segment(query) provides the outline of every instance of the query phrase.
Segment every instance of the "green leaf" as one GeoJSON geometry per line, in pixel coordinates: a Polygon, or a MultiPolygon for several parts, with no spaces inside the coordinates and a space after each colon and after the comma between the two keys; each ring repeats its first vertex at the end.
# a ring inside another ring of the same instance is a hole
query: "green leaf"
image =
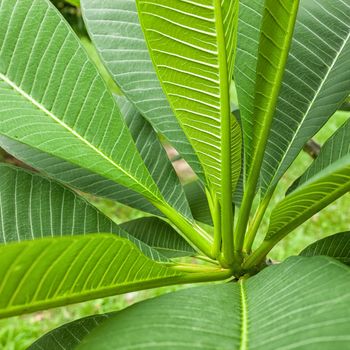
{"type": "Polygon", "coordinates": [[[77,321],[66,324],[52,331],[31,345],[27,350],[40,350],[49,349],[54,350],[58,349],[61,350],[66,348],[70,350],[74,349],[81,341],[88,334],[96,327],[103,323],[107,319],[114,314],[110,314],[98,315],[87,317],[77,321]]]}
{"type": "Polygon", "coordinates": [[[135,1],[123,0],[82,0],[82,6],[83,16],[90,36],[99,53],[100,57],[114,79],[123,92],[135,105],[142,114],[152,125],[160,133],[170,142],[191,166],[197,175],[203,180],[203,170],[189,142],[175,117],[163,92],[150,58],[139,21],[135,1]]]}
{"type": "MultiPolygon", "coordinates": [[[[139,194],[110,180],[106,179],[99,175],[70,163],[64,160],[57,158],[21,143],[0,135],[0,145],[17,158],[46,174],[64,183],[81,191],[108,198],[153,214],[161,215],[160,212],[139,194]]],[[[144,162],[163,195],[174,207],[186,217],[191,218],[190,211],[183,191],[172,166],[159,140],[157,135],[149,124],[124,97],[119,96],[115,98],[122,113],[124,120],[130,131],[137,148],[144,162]]]]}
{"type": "Polygon", "coordinates": [[[341,196],[350,191],[350,119],[324,144],[318,157],[309,168],[293,186],[292,191],[272,211],[269,228],[265,241],[278,241],[291,231],[313,215],[341,196]]]}
{"type": "Polygon", "coordinates": [[[19,142],[0,135],[0,146],[16,158],[31,166],[43,174],[75,189],[83,192],[93,194],[94,196],[106,198],[152,214],[163,215],[155,207],[140,194],[88,170],[43,152],[19,142]]]}
{"type": "Polygon", "coordinates": [[[71,190],[37,174],[31,173],[22,169],[0,163],[0,244],[5,244],[27,240],[33,240],[46,237],[79,235],[99,232],[114,233],[133,242],[143,253],[154,260],[163,261],[167,259],[156,251],[123,230],[111,220],[105,216],[81,197],[71,190]]]}
{"type": "Polygon", "coordinates": [[[273,118],[288,55],[299,5],[299,0],[265,0],[264,10],[261,27],[260,41],[259,45],[257,67],[255,91],[254,110],[253,152],[254,156],[253,161],[256,161],[257,157],[263,155],[272,119],[273,118]]]}
{"type": "MultiPolygon", "coordinates": [[[[90,329],[86,337],[79,337],[75,343],[78,349],[150,349],[154,350],[175,349],[231,350],[236,349],[278,350],[285,349],[315,349],[320,350],[347,349],[350,339],[349,333],[350,311],[346,306],[350,301],[350,271],[348,267],[329,258],[323,257],[310,258],[294,257],[281,264],[267,268],[252,278],[235,283],[220,284],[187,289],[142,302],[109,316],[102,324],[90,329]]],[[[59,329],[37,341],[37,346],[47,343],[47,348],[70,350],[67,343],[73,335],[68,335],[66,329],[59,329]],[[55,342],[55,338],[60,340],[60,349],[55,342]]],[[[83,320],[79,320],[70,330],[78,329],[83,320]]]]}
{"type": "Polygon", "coordinates": [[[230,83],[232,78],[235,50],[236,25],[238,14],[238,1],[218,0],[211,2],[204,0],[195,2],[191,1],[171,2],[163,0],[157,2],[139,0],[137,4],[140,21],[157,74],[171,106],[180,124],[191,143],[203,167],[213,207],[220,208],[216,221],[221,220],[222,230],[218,229],[214,237],[213,255],[217,255],[222,238],[222,251],[228,263],[232,260],[232,224],[233,220],[232,205],[232,193],[236,186],[240,174],[241,156],[241,132],[236,118],[231,114],[230,99],[230,83]],[[237,165],[238,169],[231,169],[231,164],[237,165]]]}
{"type": "MultiPolygon", "coordinates": [[[[170,2],[163,0],[156,3],[152,1],[137,1],[140,20],[155,68],[171,106],[182,127],[192,144],[204,169],[210,187],[219,195],[228,189],[222,188],[222,178],[231,178],[229,159],[230,153],[230,121],[231,117],[229,93],[229,85],[232,75],[234,59],[235,26],[238,1],[215,1],[212,5],[203,0],[196,2],[170,2]]],[[[239,148],[236,153],[241,153],[239,148]]]]}
{"type": "Polygon", "coordinates": [[[185,256],[190,256],[196,253],[193,249],[179,234],[176,230],[167,223],[160,219],[155,217],[146,217],[129,221],[120,225],[121,228],[139,240],[145,243],[149,246],[155,249],[161,254],[169,258],[173,258],[185,256]]]}
{"type": "Polygon", "coordinates": [[[315,242],[304,249],[300,254],[302,256],[328,256],[338,260],[347,265],[350,265],[350,232],[342,232],[327,237],[315,242]]]}
{"type": "Polygon", "coordinates": [[[198,221],[202,222],[209,225],[213,224],[206,194],[202,184],[198,181],[194,181],[185,185],[184,188],[186,195],[188,201],[190,206],[193,217],[198,221]]]}
{"type": "Polygon", "coordinates": [[[264,6],[263,17],[261,21],[261,25],[258,54],[258,58],[256,66],[255,97],[253,107],[253,116],[249,116],[253,119],[253,134],[252,153],[246,157],[246,166],[248,170],[248,175],[241,207],[236,229],[234,245],[238,255],[239,255],[242,248],[247,225],[252,205],[256,192],[271,124],[274,114],[288,55],[299,5],[299,0],[266,0],[264,6]]]}
{"type": "Polygon", "coordinates": [[[132,291],[171,284],[181,283],[183,274],[153,261],[146,257],[129,241],[112,234],[91,234],[84,236],[66,236],[58,238],[48,238],[5,245],[0,245],[0,317],[6,317],[44,309],[132,291]]]}
{"type": "Polygon", "coordinates": [[[257,67],[260,31],[264,8],[264,1],[258,0],[240,0],[239,5],[238,27],[237,34],[237,52],[234,70],[234,77],[238,100],[241,118],[244,143],[245,170],[247,170],[247,166],[251,161],[253,143],[254,99],[256,79],[257,75],[256,71],[257,67]]]}
{"type": "Polygon", "coordinates": [[[113,98],[107,89],[106,85],[70,27],[50,2],[45,0],[24,0],[14,5],[13,0],[5,0],[1,2],[0,15],[0,133],[8,137],[103,176],[108,179],[129,187],[155,202],[161,201],[161,196],[157,187],[146,169],[120,114],[113,98]]]}
{"type": "Polygon", "coordinates": [[[277,106],[277,111],[272,124],[262,171],[262,186],[263,192],[273,189],[279,180],[302,149],[304,145],[326,122],[350,93],[350,18],[347,14],[350,10],[349,1],[319,0],[301,1],[292,45],[277,106]]]}
{"type": "Polygon", "coordinates": [[[158,136],[152,127],[139,113],[132,104],[123,97],[117,97],[118,104],[138,150],[153,179],[157,185],[164,199],[175,209],[190,220],[193,220],[192,216],[185,194],[173,167],[163,147],[158,138],[158,136]]]}

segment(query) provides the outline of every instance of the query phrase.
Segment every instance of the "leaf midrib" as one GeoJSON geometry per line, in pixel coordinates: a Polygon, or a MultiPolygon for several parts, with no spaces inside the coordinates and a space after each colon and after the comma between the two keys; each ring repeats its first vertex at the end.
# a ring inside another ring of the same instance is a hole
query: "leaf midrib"
{"type": "Polygon", "coordinates": [[[350,166],[350,154],[346,154],[346,155],[327,165],[327,166],[311,176],[296,189],[291,194],[297,193],[302,190],[309,185],[320,180],[345,169],[350,166]]]}
{"type": "Polygon", "coordinates": [[[241,329],[240,346],[240,350],[248,350],[248,310],[247,297],[245,288],[244,283],[244,279],[241,279],[238,284],[239,284],[240,291],[241,311],[241,329]]]}
{"type": "Polygon", "coordinates": [[[276,176],[281,168],[283,163],[287,156],[289,151],[298,135],[301,128],[302,128],[303,124],[314,104],[318,97],[328,78],[331,72],[338,60],[342,53],[342,52],[350,38],[350,30],[346,38],[340,48],[337,54],[332,63],[328,68],[328,70],[324,78],[318,88],[315,94],[313,99],[310,102],[308,107],[293,136],[277,168],[274,173],[275,174],[271,180],[269,186],[275,182],[276,176]]]}
{"type": "Polygon", "coordinates": [[[221,125],[221,150],[220,154],[221,172],[221,185],[220,192],[222,212],[221,211],[222,241],[222,250],[226,259],[231,262],[233,255],[233,237],[232,233],[233,229],[232,196],[231,145],[230,94],[228,71],[227,50],[225,34],[224,21],[221,4],[221,0],[215,0],[214,5],[215,24],[217,35],[218,62],[219,76],[220,105],[221,125]]]}
{"type": "Polygon", "coordinates": [[[131,174],[126,171],[100,150],[81,136],[80,134],[66,124],[47,109],[43,105],[36,101],[28,94],[13,82],[4,75],[5,74],[0,73],[0,78],[6,83],[13,89],[37,108],[43,112],[73,135],[80,141],[84,143],[96,153],[103,158],[109,162],[112,166],[120,171],[127,176],[145,190],[145,192],[149,193],[151,198],[155,199],[158,201],[162,201],[158,193],[157,196],[147,187],[140,182],[131,174]]]}
{"type": "MultiPolygon", "coordinates": [[[[333,201],[338,198],[339,198],[339,194],[342,194],[344,190],[350,190],[350,182],[346,182],[339,186],[338,186],[336,190],[330,193],[329,193],[320,200],[315,202],[299,215],[296,216],[286,224],[278,228],[273,231],[268,231],[265,240],[275,239],[276,237],[279,238],[284,236],[305,221],[305,217],[307,217],[312,210],[318,211],[323,208],[323,204],[329,200],[333,201]]],[[[328,180],[331,176],[336,176],[340,172],[334,172],[317,180],[313,185],[311,182],[310,186],[313,186],[319,182],[322,184],[328,180]]],[[[290,197],[294,196],[303,195],[303,193],[298,193],[309,189],[304,187],[299,191],[293,192],[290,197]]],[[[283,212],[282,217],[286,215],[283,212]]],[[[345,169],[340,169],[341,171],[345,169]]],[[[276,216],[279,217],[280,215],[276,216]]]]}

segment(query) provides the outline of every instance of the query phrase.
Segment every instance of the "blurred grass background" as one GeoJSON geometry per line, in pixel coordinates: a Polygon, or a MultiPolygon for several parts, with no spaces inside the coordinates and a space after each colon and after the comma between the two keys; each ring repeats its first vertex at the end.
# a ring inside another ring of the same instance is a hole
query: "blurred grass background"
{"type": "MultiPolygon", "coordinates": [[[[89,315],[119,310],[139,301],[181,288],[174,286],[133,293],[91,301],[23,316],[0,320],[0,349],[9,350],[24,350],[39,337],[54,328],[71,321],[89,315]]],[[[349,230],[350,194],[347,194],[320,212],[294,231],[275,247],[271,254],[271,259],[282,260],[291,255],[296,255],[307,245],[318,239],[334,233],[349,230]]],[[[305,170],[312,161],[311,157],[302,151],[299,156],[283,178],[278,187],[275,195],[264,219],[258,239],[263,239],[263,235],[267,228],[269,214],[273,206],[282,199],[287,189],[305,170]]],[[[86,32],[79,13],[73,6],[67,6],[62,0],[52,0],[68,20],[81,38],[89,53],[98,65],[98,58],[86,36],[86,32]]],[[[143,215],[136,210],[105,200],[96,200],[95,204],[106,214],[112,218],[118,223],[136,218],[143,215]]],[[[314,139],[321,144],[350,116],[348,112],[337,112],[314,139]]],[[[112,91],[116,92],[117,88],[110,78],[106,80],[112,91]]],[[[107,76],[105,69],[99,65],[103,74],[107,76]]]]}

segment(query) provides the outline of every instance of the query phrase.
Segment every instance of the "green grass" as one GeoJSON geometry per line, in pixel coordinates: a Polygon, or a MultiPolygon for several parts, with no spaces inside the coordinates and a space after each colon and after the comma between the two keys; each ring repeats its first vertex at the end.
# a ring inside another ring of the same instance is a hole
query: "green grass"
{"type": "MultiPolygon", "coordinates": [[[[139,301],[181,288],[180,287],[166,287],[153,290],[138,292],[86,302],[23,316],[0,320],[0,349],[13,350],[24,350],[36,339],[50,330],[75,319],[94,314],[119,310],[139,301]]],[[[350,207],[350,195],[347,194],[316,215],[293,232],[275,247],[271,254],[272,259],[282,260],[291,255],[296,255],[307,245],[318,239],[334,233],[349,230],[348,211],[350,207]]],[[[297,177],[301,175],[311,162],[311,158],[306,153],[302,152],[282,180],[272,201],[272,207],[283,198],[285,191],[297,177]]],[[[128,220],[141,216],[139,211],[104,200],[98,200],[95,204],[105,213],[119,222],[128,220]]],[[[349,117],[350,113],[337,113],[315,138],[318,142],[322,143],[349,117]]],[[[272,210],[269,208],[259,235],[260,241],[266,231],[268,223],[268,215],[272,210]]]]}

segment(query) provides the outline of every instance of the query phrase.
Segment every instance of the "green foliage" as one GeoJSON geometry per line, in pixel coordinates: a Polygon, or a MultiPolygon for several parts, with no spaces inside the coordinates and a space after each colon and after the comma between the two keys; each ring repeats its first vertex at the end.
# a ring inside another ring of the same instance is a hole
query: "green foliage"
{"type": "MultiPolygon", "coordinates": [[[[294,257],[277,266],[269,267],[253,278],[233,283],[191,288],[137,304],[121,312],[108,314],[102,321],[85,331],[81,325],[86,324],[92,319],[77,320],[69,329],[74,333],[74,346],[78,345],[76,349],[107,349],[129,347],[151,349],[216,349],[220,343],[220,349],[281,349],[290,347],[300,349],[309,349],[310,344],[315,349],[327,350],[332,348],[346,349],[349,341],[348,326],[350,310],[342,304],[350,301],[349,290],[344,290],[350,282],[350,275],[347,267],[326,257],[308,258],[294,257]],[[316,311],[310,317],[310,309],[316,311]],[[289,303],[290,298],[294,299],[294,303],[289,303]],[[221,307],[224,302],[226,307],[221,307]]],[[[32,349],[38,349],[44,344],[51,349],[59,349],[58,344],[64,349],[71,349],[72,335],[63,327],[45,336],[33,345],[32,349]]]]}
{"type": "Polygon", "coordinates": [[[350,232],[342,232],[327,237],[320,240],[312,244],[304,249],[299,255],[306,256],[316,256],[323,255],[332,257],[338,260],[347,265],[350,265],[350,232]]]}
{"type": "Polygon", "coordinates": [[[345,120],[325,142],[319,155],[298,179],[290,179],[284,199],[274,193],[290,164],[298,165],[297,156],[307,141],[317,133],[350,94],[350,38],[349,3],[338,0],[298,1],[192,0],[98,0],[68,1],[78,15],[80,6],[92,44],[80,40],[58,10],[47,0],[2,0],[0,7],[0,144],[6,151],[33,168],[33,172],[9,165],[0,165],[0,318],[107,296],[155,287],[203,282],[222,282],[212,285],[190,289],[144,302],[119,312],[100,314],[64,325],[35,342],[30,349],[89,349],[138,348],[161,349],[224,349],[345,348],[349,342],[350,311],[344,306],[349,300],[350,281],[348,235],[343,233],[327,237],[303,250],[302,254],[273,267],[267,255],[276,244],[303,223],[350,190],[350,121],[345,120]],[[139,217],[119,225],[95,207],[102,197],[139,210],[139,217]],[[177,161],[195,173],[195,180],[181,183],[177,161]],[[179,155],[174,162],[168,152],[179,155]],[[96,63],[106,66],[98,70],[96,63]]]}

